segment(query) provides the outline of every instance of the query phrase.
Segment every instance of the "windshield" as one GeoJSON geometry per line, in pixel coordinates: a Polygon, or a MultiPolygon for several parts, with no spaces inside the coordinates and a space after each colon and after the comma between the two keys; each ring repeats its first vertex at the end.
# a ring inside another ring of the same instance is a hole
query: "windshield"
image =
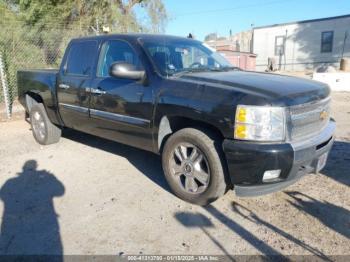
{"type": "Polygon", "coordinates": [[[141,39],[141,43],[161,74],[165,76],[171,76],[184,73],[204,71],[217,71],[233,69],[234,67],[223,57],[219,54],[198,41],[190,40],[177,40],[179,39],[172,40],[166,39],[165,41],[157,42],[145,39],[141,39]]]}

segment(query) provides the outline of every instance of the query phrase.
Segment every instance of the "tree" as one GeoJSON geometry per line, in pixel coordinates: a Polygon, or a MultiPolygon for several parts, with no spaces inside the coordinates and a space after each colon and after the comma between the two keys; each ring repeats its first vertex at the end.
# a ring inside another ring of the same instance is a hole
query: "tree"
{"type": "Polygon", "coordinates": [[[167,13],[162,0],[0,0],[0,51],[3,57],[8,85],[13,99],[17,94],[17,70],[33,68],[57,68],[63,55],[68,42],[71,38],[95,33],[102,30],[102,26],[108,26],[111,32],[163,32],[167,19],[167,13]]]}
{"type": "Polygon", "coordinates": [[[69,26],[78,24],[84,26],[97,27],[97,23],[110,26],[114,32],[140,31],[140,29],[149,29],[149,31],[158,32],[163,31],[168,17],[165,7],[162,0],[84,0],[8,0],[6,1],[14,10],[19,10],[19,14],[27,25],[34,26],[43,29],[47,29],[54,28],[58,26],[69,26]],[[137,6],[147,13],[147,20],[148,24],[143,24],[138,20],[134,10],[137,6]]]}
{"type": "Polygon", "coordinates": [[[50,64],[55,64],[59,54],[59,50],[62,42],[62,35],[66,36],[71,33],[76,36],[100,32],[103,25],[109,27],[112,32],[163,32],[167,18],[167,13],[162,0],[77,0],[5,0],[7,8],[17,15],[27,29],[24,37],[34,43],[44,51],[46,57],[46,61],[50,64]],[[134,10],[138,7],[142,12],[146,14],[146,24],[139,20],[134,10]]]}

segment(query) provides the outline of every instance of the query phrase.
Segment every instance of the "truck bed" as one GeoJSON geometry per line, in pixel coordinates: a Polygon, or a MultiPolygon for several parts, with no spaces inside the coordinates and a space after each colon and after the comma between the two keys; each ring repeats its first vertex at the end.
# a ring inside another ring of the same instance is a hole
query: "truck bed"
{"type": "Polygon", "coordinates": [[[51,90],[50,94],[45,95],[51,95],[55,91],[56,83],[56,77],[58,73],[58,69],[46,69],[44,70],[19,70],[17,73],[17,78],[18,90],[19,100],[22,105],[25,106],[25,94],[29,92],[36,93],[46,93],[51,90]]]}

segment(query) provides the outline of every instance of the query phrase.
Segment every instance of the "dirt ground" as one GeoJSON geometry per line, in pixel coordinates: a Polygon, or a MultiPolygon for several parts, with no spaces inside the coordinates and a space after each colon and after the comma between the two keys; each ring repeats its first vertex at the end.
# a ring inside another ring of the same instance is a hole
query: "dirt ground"
{"type": "Polygon", "coordinates": [[[185,203],[171,193],[163,177],[159,157],[155,155],[116,143],[67,130],[59,143],[44,147],[37,144],[32,137],[29,124],[21,120],[0,123],[0,205],[1,221],[0,252],[15,254],[106,254],[114,255],[129,254],[273,254],[292,255],[311,254],[323,258],[333,255],[350,254],[350,93],[333,93],[333,116],[338,123],[337,139],[326,167],[321,174],[307,176],[282,192],[254,198],[237,198],[232,190],[215,203],[205,208],[185,203]]]}

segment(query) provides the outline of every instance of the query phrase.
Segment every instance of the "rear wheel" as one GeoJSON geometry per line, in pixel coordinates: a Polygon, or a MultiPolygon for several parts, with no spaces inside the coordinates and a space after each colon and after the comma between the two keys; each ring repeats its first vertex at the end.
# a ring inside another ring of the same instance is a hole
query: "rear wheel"
{"type": "Polygon", "coordinates": [[[171,188],[176,195],[182,199],[189,202],[200,205],[206,205],[214,201],[226,192],[227,185],[225,180],[224,165],[221,149],[217,144],[217,137],[208,134],[211,132],[205,132],[192,128],[185,128],[175,133],[167,140],[162,155],[162,163],[165,176],[171,188]]]}
{"type": "Polygon", "coordinates": [[[61,136],[61,129],[53,124],[52,124],[47,115],[46,111],[42,103],[36,103],[31,107],[30,114],[30,121],[32,129],[33,135],[36,140],[39,144],[46,145],[58,142],[61,136]]]}

